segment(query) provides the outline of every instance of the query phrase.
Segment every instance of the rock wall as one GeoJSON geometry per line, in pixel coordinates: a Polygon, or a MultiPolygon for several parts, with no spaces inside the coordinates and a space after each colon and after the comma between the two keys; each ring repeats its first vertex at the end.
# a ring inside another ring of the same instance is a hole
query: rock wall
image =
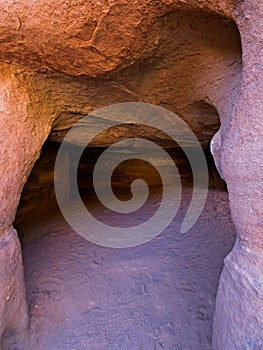
{"type": "Polygon", "coordinates": [[[225,260],[225,266],[221,278],[217,298],[217,306],[214,323],[214,349],[261,349],[263,345],[263,336],[262,332],[263,326],[263,242],[262,238],[263,228],[263,204],[262,195],[263,173],[263,147],[262,138],[263,122],[262,118],[263,112],[263,102],[262,98],[263,86],[263,49],[261,44],[263,24],[262,20],[263,6],[262,2],[252,1],[242,2],[236,9],[234,13],[241,34],[243,54],[243,64],[242,81],[233,112],[222,123],[221,131],[215,136],[216,148],[220,151],[214,153],[219,168],[228,185],[229,195],[232,217],[237,229],[238,237],[236,244],[233,250],[225,260]]]}
{"type": "Polygon", "coordinates": [[[0,318],[0,332],[4,339],[8,337],[20,338],[26,329],[28,320],[25,294],[23,270],[22,258],[17,234],[12,227],[21,192],[35,160],[38,156],[45,137],[45,131],[48,135],[48,127],[38,119],[30,117],[27,110],[29,104],[30,98],[25,86],[16,78],[14,70],[8,64],[1,64],[1,71],[0,98],[1,104],[0,111],[1,115],[0,122],[1,155],[0,160],[1,178],[0,195],[1,201],[0,224],[0,252],[1,268],[0,293],[1,297],[0,318]]]}
{"type": "Polygon", "coordinates": [[[263,57],[261,45],[262,35],[262,19],[263,3],[255,0],[239,1],[231,0],[183,1],[179,0],[145,1],[130,3],[125,0],[111,1],[74,1],[70,3],[64,0],[35,2],[24,0],[18,2],[6,0],[0,4],[0,82],[0,131],[1,147],[0,170],[1,175],[0,198],[0,257],[1,261],[0,302],[0,331],[3,347],[10,349],[10,339],[15,343],[27,326],[27,318],[21,254],[16,234],[12,227],[22,189],[39,154],[43,144],[49,135],[54,140],[59,140],[76,119],[100,107],[119,102],[140,101],[161,105],[180,115],[193,128],[202,143],[207,146],[218,126],[218,113],[221,121],[221,126],[212,143],[213,152],[219,171],[227,182],[232,214],[238,233],[238,239],[234,250],[226,259],[219,287],[214,326],[214,350],[262,348],[262,332],[263,326],[262,311],[262,250],[263,212],[262,189],[262,125],[263,57]],[[242,49],[243,68],[241,64],[241,43],[242,49]]]}

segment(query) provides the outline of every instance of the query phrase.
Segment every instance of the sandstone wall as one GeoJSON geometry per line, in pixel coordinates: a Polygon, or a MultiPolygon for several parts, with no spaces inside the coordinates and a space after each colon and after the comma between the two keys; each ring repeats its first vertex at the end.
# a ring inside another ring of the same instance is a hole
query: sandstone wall
{"type": "Polygon", "coordinates": [[[9,348],[4,338],[8,335],[16,342],[16,334],[27,328],[27,317],[21,255],[17,236],[12,227],[21,192],[44,142],[51,133],[52,140],[58,140],[77,118],[98,108],[117,102],[142,101],[164,106],[184,118],[197,134],[201,142],[207,146],[218,125],[218,113],[221,121],[221,127],[213,141],[213,152],[218,168],[228,185],[232,214],[239,236],[233,252],[227,257],[218,292],[214,331],[214,350],[262,347],[262,332],[263,326],[262,311],[262,234],[263,228],[262,173],[262,93],[263,89],[262,20],[263,5],[261,1],[173,0],[130,2],[125,0],[111,1],[35,1],[23,0],[18,2],[7,0],[0,4],[0,62],[0,131],[1,147],[0,170],[1,175],[0,198],[0,255],[1,263],[0,300],[0,332],[3,336],[3,346],[9,348]],[[243,68],[241,64],[241,50],[239,34],[232,20],[236,22],[241,35],[243,68]]]}

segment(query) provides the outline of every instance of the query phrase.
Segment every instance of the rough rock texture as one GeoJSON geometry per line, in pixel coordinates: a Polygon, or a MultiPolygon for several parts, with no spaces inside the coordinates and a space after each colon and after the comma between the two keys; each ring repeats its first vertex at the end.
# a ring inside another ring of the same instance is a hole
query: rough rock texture
{"type": "Polygon", "coordinates": [[[41,2],[28,0],[18,1],[6,0],[1,5],[1,15],[0,36],[2,44],[1,59],[11,62],[24,63],[39,70],[48,69],[58,70],[71,75],[82,75],[95,76],[128,66],[137,61],[151,56],[158,48],[162,30],[162,21],[166,14],[179,9],[200,9],[209,10],[227,15],[231,15],[232,2],[215,0],[205,1],[201,0],[183,1],[164,0],[160,1],[150,0],[138,1],[131,3],[126,0],[113,0],[87,1],[81,0],[71,1],[59,0],[55,2],[47,0],[41,2]]]}
{"type": "Polygon", "coordinates": [[[130,2],[126,0],[110,1],[54,1],[4,0],[0,6],[0,62],[0,131],[1,147],[0,170],[1,175],[0,198],[0,226],[1,242],[5,242],[5,234],[15,252],[8,251],[18,272],[18,279],[14,276],[12,268],[6,258],[5,243],[0,244],[1,276],[14,288],[14,302],[5,308],[9,294],[7,289],[3,287],[0,292],[0,303],[5,311],[0,314],[2,332],[13,329],[17,331],[26,327],[25,304],[20,251],[11,226],[14,218],[22,189],[44,142],[53,127],[52,139],[61,138],[61,130],[69,127],[76,116],[85,114],[103,106],[118,102],[143,101],[163,106],[178,114],[186,120],[206,146],[219,125],[217,113],[220,115],[221,127],[213,141],[213,151],[218,168],[228,185],[232,215],[238,232],[238,241],[231,255],[226,259],[218,293],[214,327],[214,350],[222,350],[262,348],[263,313],[262,308],[262,250],[263,212],[262,189],[263,172],[262,165],[262,121],[263,105],[262,98],[263,86],[262,19],[263,5],[261,1],[209,0],[173,0],[130,2]],[[241,35],[243,64],[241,85],[241,54],[240,39],[236,27],[231,20],[235,20],[241,35]]]}
{"type": "Polygon", "coordinates": [[[217,307],[214,324],[214,348],[218,350],[223,349],[259,349],[263,348],[263,246],[263,196],[262,192],[263,176],[263,144],[262,140],[263,120],[263,102],[262,98],[263,88],[263,49],[261,44],[263,24],[262,20],[263,6],[262,2],[252,1],[242,2],[234,14],[241,33],[243,53],[243,67],[242,82],[233,112],[226,120],[222,119],[222,125],[220,133],[214,138],[217,144],[215,148],[221,149],[216,156],[216,161],[228,186],[232,216],[239,235],[236,245],[225,261],[225,267],[222,274],[219,287],[217,301],[217,307]]]}
{"type": "MultiPolygon", "coordinates": [[[[0,270],[1,280],[0,284],[1,298],[1,317],[0,331],[2,336],[5,332],[12,332],[8,335],[12,335],[17,332],[25,330],[27,326],[27,317],[23,273],[22,260],[19,243],[15,233],[11,226],[15,216],[17,206],[19,202],[20,193],[33,164],[33,151],[32,144],[37,143],[32,134],[32,128],[37,122],[28,118],[26,109],[29,99],[28,95],[23,87],[16,79],[11,69],[6,65],[1,65],[1,72],[0,99],[1,102],[0,109],[1,116],[0,121],[1,157],[0,156],[1,179],[0,196],[1,202],[0,225],[0,270]]],[[[40,139],[39,134],[35,138],[40,139]]],[[[41,143],[38,147],[40,150],[41,143]]]]}
{"type": "Polygon", "coordinates": [[[28,321],[28,311],[26,303],[26,295],[24,283],[24,273],[20,248],[20,243],[18,239],[16,231],[10,227],[10,228],[1,233],[0,242],[0,259],[1,273],[0,286],[1,296],[0,313],[1,317],[0,324],[0,330],[2,337],[0,347],[4,347],[9,348],[8,344],[11,340],[16,344],[21,344],[25,343],[27,336],[26,330],[28,321]]]}
{"type": "Polygon", "coordinates": [[[44,141],[49,134],[52,115],[49,112],[49,108],[47,103],[43,103],[44,99],[38,101],[38,95],[29,94],[26,81],[22,74],[18,71],[6,64],[1,64],[0,75],[1,84],[0,85],[0,130],[1,150],[0,163],[1,175],[0,198],[1,202],[0,221],[0,258],[1,262],[0,267],[1,282],[0,295],[1,300],[0,331],[2,336],[0,344],[5,344],[4,339],[7,333],[11,338],[18,337],[27,327],[27,318],[22,259],[20,246],[15,232],[12,227],[20,197],[21,192],[35,161],[38,157],[44,141]],[[33,108],[36,114],[31,114],[31,108],[33,108]]]}

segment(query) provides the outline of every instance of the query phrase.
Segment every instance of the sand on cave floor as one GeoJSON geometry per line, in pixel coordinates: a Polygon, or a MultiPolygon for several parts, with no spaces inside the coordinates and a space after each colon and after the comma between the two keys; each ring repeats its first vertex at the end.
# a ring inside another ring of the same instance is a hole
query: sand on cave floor
{"type": "MultiPolygon", "coordinates": [[[[180,226],[192,194],[186,191],[182,197],[180,208],[175,219],[164,232],[150,242],[131,248],[117,249],[101,247],[86,240],[71,229],[58,210],[50,210],[49,214],[37,216],[20,224],[18,228],[22,243],[30,321],[30,337],[28,349],[41,350],[159,350],[211,350],[212,327],[216,293],[224,257],[232,249],[235,238],[235,230],[231,220],[227,193],[219,190],[209,190],[207,201],[201,216],[192,229],[186,234],[180,234],[180,226]]],[[[155,205],[159,202],[158,196],[151,199],[155,205]]],[[[112,221],[117,220],[111,215],[112,221]]],[[[99,215],[104,215],[102,210],[99,215]]]]}

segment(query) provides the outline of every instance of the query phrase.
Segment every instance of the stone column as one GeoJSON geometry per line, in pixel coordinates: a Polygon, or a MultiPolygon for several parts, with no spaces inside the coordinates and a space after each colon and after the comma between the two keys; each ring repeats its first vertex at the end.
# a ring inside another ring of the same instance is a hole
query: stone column
{"type": "Polygon", "coordinates": [[[1,63],[0,68],[0,139],[1,143],[0,152],[0,349],[15,349],[15,344],[19,344],[19,349],[23,349],[22,344],[25,342],[21,338],[26,335],[28,323],[28,316],[21,249],[17,233],[12,227],[20,197],[21,192],[35,161],[38,157],[43,143],[49,132],[50,128],[48,125],[49,121],[45,122],[45,115],[36,113],[35,116],[30,116],[28,112],[34,105],[30,99],[27,89],[27,84],[23,79],[23,73],[16,71],[10,66],[1,63]]]}
{"type": "Polygon", "coordinates": [[[263,349],[263,48],[262,44],[263,36],[263,2],[255,0],[242,1],[236,13],[236,20],[240,30],[243,50],[243,71],[242,82],[233,113],[230,119],[222,123],[223,132],[214,138],[214,152],[220,172],[227,182],[232,216],[237,230],[237,240],[233,250],[226,258],[218,289],[214,322],[213,350],[258,350],[263,349]]]}

